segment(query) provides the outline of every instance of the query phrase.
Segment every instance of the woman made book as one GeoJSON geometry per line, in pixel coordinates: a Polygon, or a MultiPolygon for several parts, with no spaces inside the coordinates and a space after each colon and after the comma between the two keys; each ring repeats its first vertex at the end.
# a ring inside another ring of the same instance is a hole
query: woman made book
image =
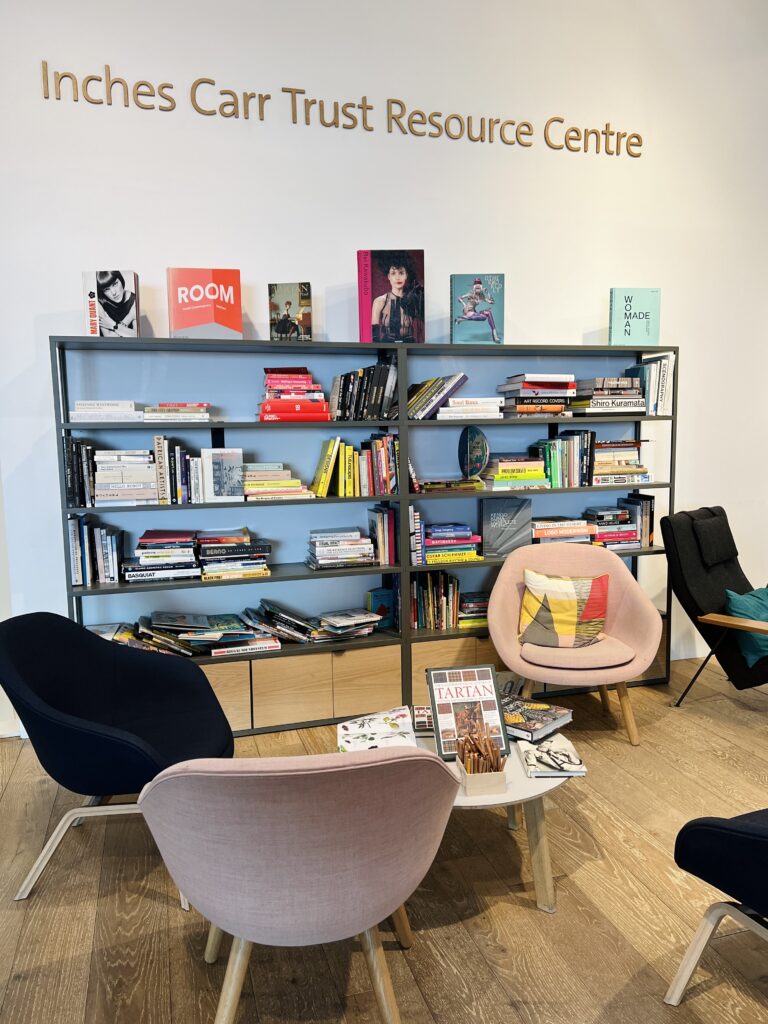
{"type": "Polygon", "coordinates": [[[357,252],[358,269],[359,335],[361,343],[421,343],[425,341],[424,324],[424,250],[361,250],[357,252]]]}

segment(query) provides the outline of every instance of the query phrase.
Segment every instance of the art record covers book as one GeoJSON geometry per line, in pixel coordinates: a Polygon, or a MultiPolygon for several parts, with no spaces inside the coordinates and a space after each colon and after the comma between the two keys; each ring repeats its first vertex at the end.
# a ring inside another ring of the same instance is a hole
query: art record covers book
{"type": "Polygon", "coordinates": [[[410,711],[407,705],[386,711],[372,714],[340,723],[337,727],[337,744],[339,752],[347,752],[387,747],[408,746],[417,746],[410,711]]]}
{"type": "Polygon", "coordinates": [[[622,345],[638,347],[659,345],[660,310],[660,288],[611,288],[610,297],[609,343],[613,345],[622,345]]]}
{"type": "Polygon", "coordinates": [[[451,326],[450,337],[451,343],[468,344],[483,344],[504,343],[504,274],[452,274],[451,279],[451,326]]]}
{"type": "Polygon", "coordinates": [[[240,278],[240,270],[229,269],[168,268],[167,275],[169,318],[169,333],[171,337],[238,339],[243,338],[240,278]]]}
{"type": "Polygon", "coordinates": [[[531,543],[531,499],[505,498],[485,499],[481,501],[481,531],[483,539],[483,552],[485,556],[505,556],[518,547],[531,543]]]}
{"type": "Polygon", "coordinates": [[[481,665],[471,667],[436,669],[427,669],[427,676],[434,726],[437,753],[445,760],[456,760],[457,741],[460,737],[472,735],[485,736],[487,731],[492,743],[504,754],[508,753],[509,745],[503,722],[502,711],[494,665],[481,665]]]}
{"type": "Polygon", "coordinates": [[[280,341],[308,341],[312,339],[312,319],[311,286],[309,282],[293,282],[291,283],[272,283],[268,285],[269,303],[270,339],[280,341]]]}
{"type": "Polygon", "coordinates": [[[89,336],[114,337],[137,337],[139,330],[139,304],[138,277],[136,273],[130,270],[104,270],[83,273],[83,283],[85,310],[85,334],[89,336]]]}
{"type": "Polygon", "coordinates": [[[425,342],[424,315],[424,250],[358,250],[358,287],[360,343],[398,342],[419,343],[425,342]]]}

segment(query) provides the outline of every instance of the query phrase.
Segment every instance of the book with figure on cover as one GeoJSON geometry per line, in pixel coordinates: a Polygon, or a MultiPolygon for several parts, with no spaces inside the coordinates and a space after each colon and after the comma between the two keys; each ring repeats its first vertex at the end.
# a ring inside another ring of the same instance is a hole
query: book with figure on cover
{"type": "Polygon", "coordinates": [[[243,338],[240,280],[240,270],[231,269],[168,268],[167,277],[169,320],[169,333],[171,337],[238,339],[243,338]]]}
{"type": "Polygon", "coordinates": [[[289,283],[272,283],[268,284],[269,305],[270,339],[281,341],[310,341],[312,336],[311,286],[309,282],[293,282],[289,283]]]}
{"type": "Polygon", "coordinates": [[[570,740],[562,734],[557,733],[534,744],[522,739],[517,740],[515,744],[525,772],[529,778],[572,777],[586,775],[587,769],[570,740]]]}
{"type": "Polygon", "coordinates": [[[609,343],[613,345],[623,345],[639,348],[658,345],[659,341],[660,309],[660,288],[610,288],[609,343]]]}
{"type": "Polygon", "coordinates": [[[450,337],[451,343],[466,344],[483,344],[504,343],[504,274],[452,274],[451,279],[451,290],[450,337]]]}
{"type": "Polygon", "coordinates": [[[457,742],[460,737],[467,736],[487,737],[503,755],[509,752],[509,743],[503,721],[500,697],[493,665],[480,665],[471,667],[427,669],[427,679],[433,718],[437,754],[445,760],[455,760],[457,753],[457,742]]]}
{"type": "Polygon", "coordinates": [[[90,336],[115,337],[137,337],[139,333],[139,306],[138,275],[132,270],[102,270],[83,273],[83,285],[85,305],[85,335],[90,336]]]}
{"type": "Polygon", "coordinates": [[[421,343],[425,341],[424,318],[424,250],[399,249],[395,250],[359,250],[357,254],[358,266],[359,337],[361,343],[397,342],[421,343]]]}

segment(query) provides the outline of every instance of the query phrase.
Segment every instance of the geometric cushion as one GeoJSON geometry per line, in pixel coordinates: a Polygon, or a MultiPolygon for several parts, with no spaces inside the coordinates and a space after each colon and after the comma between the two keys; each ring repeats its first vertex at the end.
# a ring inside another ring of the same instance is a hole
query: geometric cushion
{"type": "Polygon", "coordinates": [[[555,669],[578,670],[595,670],[609,668],[629,663],[635,656],[635,651],[618,639],[603,635],[603,639],[593,644],[579,648],[552,648],[524,642],[520,652],[522,659],[534,665],[555,669]]]}
{"type": "Polygon", "coordinates": [[[609,577],[608,573],[595,577],[570,577],[550,576],[525,568],[525,589],[521,605],[519,629],[519,639],[522,644],[530,643],[542,647],[574,649],[590,645],[601,640],[606,617],[609,577]]]}
{"type": "MultiPolygon", "coordinates": [[[[726,588],[726,610],[728,614],[736,617],[768,622],[768,588],[760,588],[745,594],[739,594],[726,588]]],[[[768,655],[768,635],[752,633],[739,630],[737,636],[739,647],[749,668],[753,667],[757,662],[768,655]]]]}

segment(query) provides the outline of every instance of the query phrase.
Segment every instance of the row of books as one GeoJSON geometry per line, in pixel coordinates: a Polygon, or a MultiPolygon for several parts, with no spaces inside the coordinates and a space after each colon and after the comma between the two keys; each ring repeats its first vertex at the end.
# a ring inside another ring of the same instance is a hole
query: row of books
{"type": "Polygon", "coordinates": [[[434,571],[414,575],[411,580],[409,597],[411,628],[443,631],[457,627],[459,620],[460,592],[460,580],[444,571],[434,571]]]}
{"type": "Polygon", "coordinates": [[[397,385],[397,368],[395,362],[389,358],[387,354],[382,354],[376,364],[344,373],[334,377],[330,388],[329,409],[331,419],[354,421],[387,419],[395,400],[397,385]]]}
{"type": "Polygon", "coordinates": [[[529,446],[527,460],[523,455],[519,462],[514,454],[499,462],[499,471],[503,470],[508,476],[498,481],[494,478],[494,490],[497,483],[524,488],[528,485],[558,488],[588,486],[634,486],[653,482],[653,474],[642,464],[640,454],[642,441],[636,440],[598,440],[594,431],[573,429],[560,432],[557,438],[542,439],[529,446]],[[526,471],[545,474],[546,482],[525,477],[526,471]]]}
{"type": "Polygon", "coordinates": [[[76,423],[89,422],[161,422],[165,421],[184,422],[208,422],[213,415],[211,403],[202,402],[161,402],[154,405],[143,405],[132,400],[78,400],[68,414],[70,422],[76,423]]]}
{"type": "Polygon", "coordinates": [[[257,608],[246,608],[242,615],[247,624],[283,641],[302,643],[317,643],[330,642],[370,635],[381,619],[379,614],[362,608],[347,609],[324,613],[318,616],[306,616],[272,600],[262,599],[257,608]]]}
{"type": "Polygon", "coordinates": [[[550,543],[559,541],[597,544],[610,549],[623,550],[649,548],[654,544],[655,499],[653,495],[636,493],[620,499],[615,506],[588,506],[581,517],[555,516],[544,518],[534,518],[531,523],[532,543],[550,543]]]}
{"type": "MultiPolygon", "coordinates": [[[[323,443],[310,489],[313,494],[321,498],[334,494],[343,497],[359,497],[393,494],[399,493],[399,439],[394,435],[383,433],[373,433],[368,439],[361,442],[358,450],[354,445],[343,442],[339,436],[329,439],[323,443]]],[[[415,473],[411,476],[415,483],[415,473]]]]}
{"type": "MultiPolygon", "coordinates": [[[[467,374],[459,373],[429,378],[421,382],[410,384],[407,391],[407,415],[410,420],[423,420],[431,417],[441,408],[468,379],[467,374]]],[[[389,418],[393,419],[399,417],[399,405],[393,405],[389,418]]]]}

